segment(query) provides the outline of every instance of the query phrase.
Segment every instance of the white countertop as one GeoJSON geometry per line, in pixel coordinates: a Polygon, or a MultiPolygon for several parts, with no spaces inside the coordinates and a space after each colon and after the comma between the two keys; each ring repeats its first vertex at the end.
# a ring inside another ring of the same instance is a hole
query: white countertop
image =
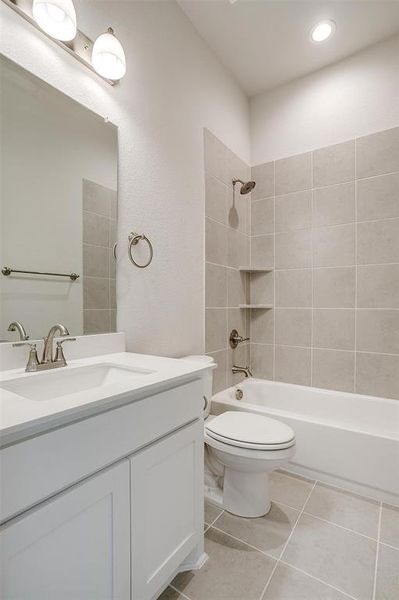
{"type": "Polygon", "coordinates": [[[214,367],[191,361],[131,353],[121,352],[68,361],[68,367],[35,373],[25,373],[25,369],[16,369],[0,372],[0,383],[17,378],[31,378],[42,376],[45,372],[47,378],[60,371],[72,370],[78,367],[94,365],[114,365],[146,370],[155,372],[140,375],[128,383],[112,383],[48,400],[31,400],[4,389],[0,389],[0,446],[17,442],[28,437],[54,428],[136,400],[200,377],[207,371],[214,367]]]}

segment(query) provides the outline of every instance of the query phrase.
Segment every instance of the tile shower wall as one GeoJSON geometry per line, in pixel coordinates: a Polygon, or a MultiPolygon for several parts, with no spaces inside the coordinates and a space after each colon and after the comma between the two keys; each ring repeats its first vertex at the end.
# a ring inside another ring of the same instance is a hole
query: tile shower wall
{"type": "Polygon", "coordinates": [[[251,212],[251,264],[257,266],[274,265],[275,272],[251,275],[251,293],[260,302],[272,302],[274,310],[251,312],[251,364],[255,376],[312,386],[399,399],[399,127],[339,144],[257,166],[252,169],[252,177],[258,184],[252,193],[251,212]]]}
{"type": "Polygon", "coordinates": [[[204,138],[205,162],[205,261],[205,337],[206,353],[215,358],[218,366],[214,374],[214,392],[219,391],[241,380],[242,376],[233,376],[231,372],[233,364],[249,365],[249,344],[243,342],[233,351],[229,345],[230,331],[235,328],[245,338],[249,331],[247,310],[238,308],[239,304],[245,303],[247,296],[247,275],[239,271],[239,267],[249,265],[250,227],[250,195],[240,195],[238,186],[233,196],[232,178],[236,177],[246,181],[250,176],[250,167],[243,162],[214,136],[205,129],[204,138]]]}
{"type": "Polygon", "coordinates": [[[91,181],[83,180],[83,328],[85,334],[116,332],[116,272],[112,249],[116,239],[117,215],[117,192],[91,181]]]}

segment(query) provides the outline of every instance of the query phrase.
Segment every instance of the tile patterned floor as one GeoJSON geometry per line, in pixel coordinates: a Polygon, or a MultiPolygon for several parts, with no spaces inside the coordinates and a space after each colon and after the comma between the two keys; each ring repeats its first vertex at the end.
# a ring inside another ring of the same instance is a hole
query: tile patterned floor
{"type": "Polygon", "coordinates": [[[399,600],[399,509],[317,482],[287,473],[277,472],[272,475],[272,508],[267,516],[256,519],[243,519],[225,512],[210,504],[205,503],[205,549],[210,558],[201,570],[179,574],[158,600],[346,600],[399,600]]]}

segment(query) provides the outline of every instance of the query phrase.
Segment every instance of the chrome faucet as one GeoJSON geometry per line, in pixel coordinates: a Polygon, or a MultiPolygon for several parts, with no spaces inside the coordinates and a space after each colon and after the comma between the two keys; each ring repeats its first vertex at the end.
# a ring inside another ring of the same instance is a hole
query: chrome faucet
{"type": "Polygon", "coordinates": [[[21,340],[28,340],[29,338],[25,329],[21,322],[16,321],[9,324],[8,330],[9,332],[13,332],[18,331],[20,341],[21,340]]]}
{"type": "Polygon", "coordinates": [[[65,337],[69,336],[69,331],[62,323],[58,323],[51,327],[47,336],[44,340],[44,346],[42,358],[41,363],[44,364],[49,363],[53,363],[53,339],[58,332],[61,337],[65,337]]]}
{"type": "Polygon", "coordinates": [[[232,369],[232,373],[234,374],[243,373],[245,377],[246,378],[251,377],[253,376],[249,366],[244,366],[246,367],[235,365],[233,365],[232,369]]]}
{"type": "Polygon", "coordinates": [[[26,341],[15,343],[12,346],[17,347],[26,345],[30,347],[28,362],[25,371],[28,372],[33,372],[68,366],[63,352],[62,343],[69,341],[74,341],[77,339],[69,336],[69,330],[63,325],[59,323],[53,326],[52,326],[46,338],[44,338],[44,348],[41,362],[38,358],[36,343],[31,343],[26,341]],[[53,359],[53,346],[54,338],[57,333],[65,339],[61,340],[58,340],[56,344],[56,353],[53,359]]]}

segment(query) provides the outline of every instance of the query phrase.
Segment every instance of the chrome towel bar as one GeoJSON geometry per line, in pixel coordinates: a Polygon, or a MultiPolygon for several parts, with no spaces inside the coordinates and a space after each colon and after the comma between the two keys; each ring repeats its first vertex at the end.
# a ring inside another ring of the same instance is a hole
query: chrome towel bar
{"type": "Polygon", "coordinates": [[[4,276],[8,276],[13,273],[28,274],[39,275],[54,276],[63,277],[67,277],[71,279],[71,281],[76,281],[79,277],[79,275],[73,272],[71,273],[60,273],[44,272],[25,270],[21,270],[13,269],[9,267],[3,267],[1,271],[4,276]]]}

